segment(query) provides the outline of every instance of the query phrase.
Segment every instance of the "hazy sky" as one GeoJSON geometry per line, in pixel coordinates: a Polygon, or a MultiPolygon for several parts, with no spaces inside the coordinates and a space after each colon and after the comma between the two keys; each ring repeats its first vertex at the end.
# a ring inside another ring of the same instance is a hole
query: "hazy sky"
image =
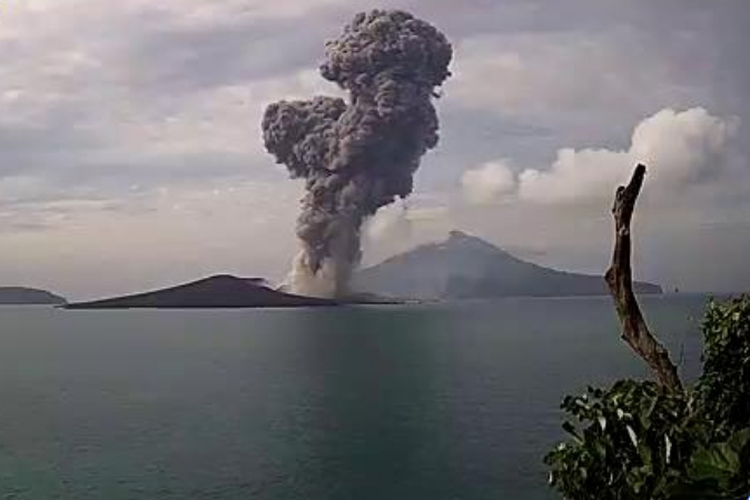
{"type": "Polygon", "coordinates": [[[442,238],[454,227],[481,236],[524,258],[555,267],[597,273],[607,266],[611,241],[610,205],[615,186],[628,177],[636,161],[645,161],[651,168],[636,220],[637,272],[640,277],[691,290],[750,290],[750,100],[750,62],[750,2],[742,0],[587,0],[383,0],[0,0],[0,283],[47,287],[72,297],[89,297],[161,286],[220,272],[281,279],[295,250],[294,226],[301,189],[262,149],[258,120],[269,101],[338,91],[316,74],[323,47],[357,11],[375,7],[404,8],[439,26],[455,45],[454,73],[438,103],[442,128],[440,146],[424,159],[409,206],[388,210],[371,223],[364,245],[368,263],[417,243],[442,238]]]}

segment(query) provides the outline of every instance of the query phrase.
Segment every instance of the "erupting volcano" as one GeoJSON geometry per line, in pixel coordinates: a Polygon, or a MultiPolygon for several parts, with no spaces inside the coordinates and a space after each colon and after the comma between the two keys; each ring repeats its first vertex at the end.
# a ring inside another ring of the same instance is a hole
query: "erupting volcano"
{"type": "Polygon", "coordinates": [[[402,11],[373,10],[356,16],[339,38],[326,44],[325,59],[320,68],[322,77],[337,84],[349,93],[348,100],[319,96],[306,101],[283,101],[267,106],[262,124],[265,147],[281,163],[285,165],[293,178],[304,178],[307,187],[296,229],[301,247],[285,286],[293,293],[322,297],[341,297],[347,295],[350,279],[361,258],[360,234],[363,222],[380,208],[409,195],[413,188],[413,175],[419,166],[421,157],[438,143],[438,120],[432,99],[438,97],[436,90],[450,75],[448,67],[452,58],[452,48],[445,36],[430,24],[402,11]]]}

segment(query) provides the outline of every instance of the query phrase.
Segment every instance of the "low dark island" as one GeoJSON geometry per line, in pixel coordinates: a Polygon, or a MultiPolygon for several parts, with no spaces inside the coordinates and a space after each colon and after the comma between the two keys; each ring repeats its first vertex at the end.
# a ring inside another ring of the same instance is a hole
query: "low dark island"
{"type": "Polygon", "coordinates": [[[301,296],[286,293],[267,287],[263,279],[249,278],[240,278],[228,275],[218,275],[182,285],[155,291],[108,299],[86,302],[66,304],[62,307],[69,309],[118,309],[141,308],[279,308],[300,307],[326,307],[350,304],[383,304],[396,302],[379,300],[373,297],[356,297],[344,300],[335,300],[301,296]]]}
{"type": "Polygon", "coordinates": [[[45,290],[23,287],[0,287],[0,305],[60,305],[66,303],[66,299],[60,296],[45,290]]]}

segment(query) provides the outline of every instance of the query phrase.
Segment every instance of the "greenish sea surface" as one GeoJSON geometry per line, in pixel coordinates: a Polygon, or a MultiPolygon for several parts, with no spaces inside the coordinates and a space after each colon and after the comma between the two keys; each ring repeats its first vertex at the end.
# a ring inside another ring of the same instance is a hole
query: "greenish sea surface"
{"type": "MultiPolygon", "coordinates": [[[[332,500],[543,500],[556,498],[547,488],[542,456],[561,437],[559,404],[565,394],[582,391],[588,383],[604,384],[621,377],[646,375],[643,366],[620,340],[610,298],[519,299],[451,304],[299,310],[67,311],[42,307],[0,308],[0,499],[147,500],[187,499],[332,500]]],[[[644,298],[644,310],[655,331],[671,347],[689,379],[699,371],[701,345],[698,325],[707,297],[680,295],[644,298]]]]}

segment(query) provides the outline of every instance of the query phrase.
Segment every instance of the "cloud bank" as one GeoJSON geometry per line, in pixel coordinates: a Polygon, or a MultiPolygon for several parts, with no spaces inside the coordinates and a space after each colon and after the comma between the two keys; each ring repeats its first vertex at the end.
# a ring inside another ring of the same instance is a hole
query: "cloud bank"
{"type": "Polygon", "coordinates": [[[469,202],[479,204],[487,204],[501,201],[503,197],[515,191],[516,187],[516,181],[514,172],[508,165],[506,160],[500,160],[492,162],[488,162],[475,169],[468,170],[462,175],[461,182],[464,194],[469,202]]]}
{"type": "Polygon", "coordinates": [[[559,150],[553,163],[545,168],[528,168],[515,175],[505,161],[487,163],[475,169],[469,170],[461,177],[466,200],[472,203],[494,203],[513,193],[517,201],[546,205],[578,206],[599,205],[602,200],[610,200],[615,187],[627,181],[636,163],[645,163],[649,168],[648,193],[652,198],[672,202],[691,188],[731,181],[726,174],[742,159],[735,157],[735,144],[740,128],[740,120],[735,117],[718,117],[699,107],[681,111],[664,109],[644,119],[633,129],[629,148],[624,150],[563,148],[559,150]]]}
{"type": "Polygon", "coordinates": [[[519,175],[519,197],[523,200],[546,204],[581,204],[611,197],[614,187],[626,181],[636,163],[645,163],[649,168],[649,190],[671,198],[687,188],[720,178],[727,168],[730,157],[730,146],[739,128],[739,123],[736,119],[715,117],[702,108],[694,108],[681,112],[670,109],[664,109],[647,118],[637,125],[633,132],[629,150],[615,151],[604,149],[590,149],[576,150],[569,148],[559,150],[555,162],[546,170],[527,169],[519,175]]]}

